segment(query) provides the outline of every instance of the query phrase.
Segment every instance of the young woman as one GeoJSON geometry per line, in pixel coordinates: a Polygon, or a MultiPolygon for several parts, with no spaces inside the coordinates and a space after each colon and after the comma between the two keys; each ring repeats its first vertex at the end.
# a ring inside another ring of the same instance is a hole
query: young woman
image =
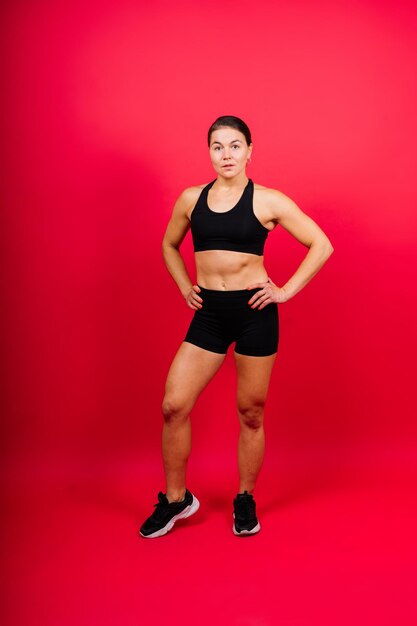
{"type": "Polygon", "coordinates": [[[177,199],[162,244],[164,261],[189,307],[196,312],[169,370],[163,404],[162,454],[166,479],[166,493],[159,492],[154,512],[140,527],[140,536],[152,538],[166,534],[178,519],[189,517],[199,509],[199,501],[186,487],[186,467],[191,448],[191,432],[190,413],[199,395],[220,368],[230,344],[236,342],[234,352],[237,371],[237,409],[240,422],[240,433],[238,445],[239,491],[234,499],[233,532],[239,536],[257,533],[260,529],[253,493],[263,460],[264,444],[263,414],[272,369],[277,353],[279,334],[278,306],[296,295],[318,272],[334,251],[329,239],[316,223],[282,192],[255,183],[246,175],[246,166],[251,161],[252,143],[250,130],[243,120],[234,116],[222,116],[215,120],[208,132],[209,155],[217,177],[209,183],[185,189],[177,199]],[[298,269],[281,288],[269,278],[263,263],[263,250],[268,234],[279,224],[309,249],[298,269]],[[190,227],[194,244],[197,284],[192,284],[179,250],[181,244],[190,227]]]}

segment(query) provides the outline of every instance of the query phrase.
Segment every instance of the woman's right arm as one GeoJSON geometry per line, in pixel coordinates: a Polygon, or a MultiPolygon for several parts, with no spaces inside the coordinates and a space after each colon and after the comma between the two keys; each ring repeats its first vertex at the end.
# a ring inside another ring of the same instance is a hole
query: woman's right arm
{"type": "Polygon", "coordinates": [[[197,285],[193,285],[187,271],[182,257],[179,250],[181,244],[190,227],[190,221],[187,214],[190,207],[197,202],[198,195],[201,190],[197,187],[191,187],[184,190],[178,198],[174,206],[172,214],[164,235],[162,243],[162,254],[166,266],[190,308],[194,309],[201,308],[202,299],[196,294],[201,290],[197,285]]]}

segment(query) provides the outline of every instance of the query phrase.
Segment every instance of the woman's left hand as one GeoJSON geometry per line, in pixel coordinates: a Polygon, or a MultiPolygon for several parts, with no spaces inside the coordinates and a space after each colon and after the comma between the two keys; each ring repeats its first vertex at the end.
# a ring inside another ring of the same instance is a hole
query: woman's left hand
{"type": "Polygon", "coordinates": [[[283,288],[280,288],[273,283],[269,276],[267,282],[253,284],[247,287],[248,291],[250,289],[259,288],[259,291],[256,292],[248,302],[252,309],[258,307],[259,310],[271,303],[282,303],[288,301],[288,295],[283,288]]]}

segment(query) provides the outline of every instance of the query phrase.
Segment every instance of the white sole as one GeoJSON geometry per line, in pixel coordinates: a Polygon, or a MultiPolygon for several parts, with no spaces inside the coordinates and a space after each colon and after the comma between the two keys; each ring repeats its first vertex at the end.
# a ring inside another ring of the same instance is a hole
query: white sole
{"type": "MultiPolygon", "coordinates": [[[[241,530],[243,531],[239,532],[236,530],[235,523],[233,523],[233,529],[232,527],[233,532],[236,536],[240,536],[249,535],[255,534],[260,531],[261,527],[261,526],[258,520],[258,524],[250,531],[246,530],[241,530]]],[[[233,512],[233,518],[235,518],[235,514],[233,512]]]]}
{"type": "Polygon", "coordinates": [[[200,503],[198,499],[193,495],[193,502],[181,512],[175,516],[169,521],[165,527],[149,535],[144,535],[140,532],[139,534],[143,537],[148,538],[154,538],[162,536],[168,533],[172,528],[177,520],[187,518],[194,514],[200,507],[200,503]]]}

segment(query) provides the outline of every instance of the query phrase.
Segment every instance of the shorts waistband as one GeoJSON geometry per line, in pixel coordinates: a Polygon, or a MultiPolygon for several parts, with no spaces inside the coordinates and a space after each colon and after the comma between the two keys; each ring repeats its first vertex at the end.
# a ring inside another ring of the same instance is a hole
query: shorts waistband
{"type": "Polygon", "coordinates": [[[205,288],[198,284],[201,290],[201,294],[205,294],[209,296],[213,295],[214,296],[225,297],[244,296],[248,296],[258,291],[260,288],[247,289],[233,290],[217,290],[209,289],[205,288]]]}

